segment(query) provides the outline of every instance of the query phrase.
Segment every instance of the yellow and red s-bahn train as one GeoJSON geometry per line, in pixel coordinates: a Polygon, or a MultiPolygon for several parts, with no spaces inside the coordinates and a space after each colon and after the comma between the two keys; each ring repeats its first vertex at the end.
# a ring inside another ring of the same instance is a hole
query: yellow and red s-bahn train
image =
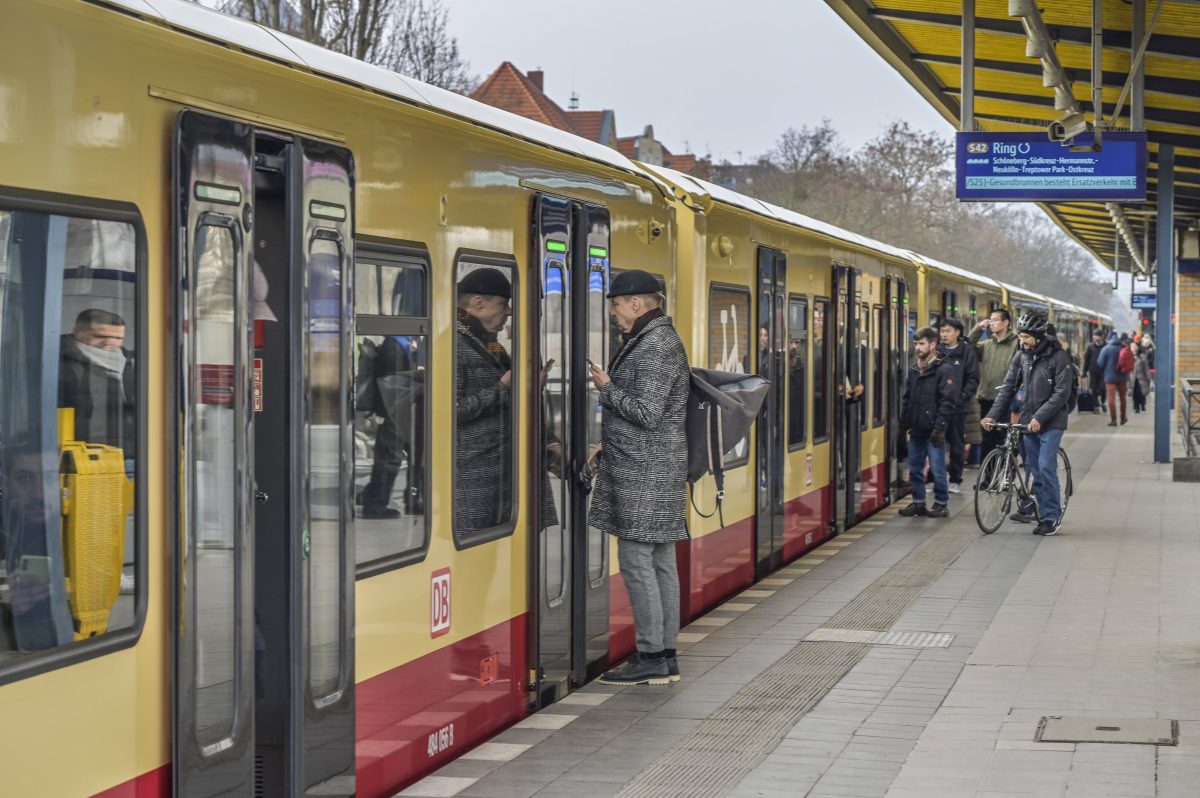
{"type": "MultiPolygon", "coordinates": [[[[663,169],[635,164],[609,149],[180,0],[34,0],[9,4],[0,37],[0,451],[0,728],[5,795],[388,795],[588,680],[633,649],[632,620],[610,541],[587,525],[587,489],[577,476],[600,428],[584,360],[604,362],[615,347],[603,295],[614,270],[637,267],[656,273],[694,365],[767,374],[773,386],[761,422],[728,456],[724,523],[692,513],[692,539],[679,547],[685,621],[896,499],[904,480],[895,423],[912,329],[936,317],[1041,305],[1078,338],[1106,319],[663,169]],[[455,286],[481,268],[508,284],[509,302],[481,296],[490,322],[482,337],[455,286]],[[464,366],[483,338],[495,374],[464,366]]],[[[695,504],[708,509],[716,499],[711,481],[697,486],[695,504]]]]}

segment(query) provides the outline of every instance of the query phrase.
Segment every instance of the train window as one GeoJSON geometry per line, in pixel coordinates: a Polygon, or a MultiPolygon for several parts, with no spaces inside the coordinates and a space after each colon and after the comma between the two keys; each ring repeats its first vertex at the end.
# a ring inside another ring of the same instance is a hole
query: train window
{"type": "MultiPolygon", "coordinates": [[[[869,387],[868,382],[869,353],[871,337],[871,322],[870,305],[866,303],[861,303],[859,314],[858,349],[859,360],[858,369],[858,376],[864,387],[864,391],[869,387]]],[[[860,429],[864,430],[868,429],[868,411],[867,404],[870,394],[864,394],[862,401],[862,406],[859,418],[860,429]]]]}
{"type": "Polygon", "coordinates": [[[140,361],[143,332],[138,329],[138,282],[143,244],[134,223],[36,211],[0,209],[0,371],[9,385],[22,388],[0,393],[0,667],[8,678],[18,678],[83,654],[109,649],[119,639],[131,639],[146,601],[138,573],[144,574],[143,543],[137,521],[140,423],[140,361]],[[61,651],[63,658],[46,656],[61,651]]]}
{"type": "MultiPolygon", "coordinates": [[[[747,288],[713,285],[710,288],[708,322],[708,367],[712,369],[743,374],[751,372],[750,355],[750,294],[747,288]]],[[[743,465],[749,461],[749,434],[723,457],[723,464],[727,468],[743,465]]],[[[765,332],[760,332],[759,347],[765,346],[767,342],[765,332]]]]}
{"type": "Polygon", "coordinates": [[[887,312],[885,307],[877,304],[874,308],[875,316],[872,335],[873,373],[872,398],[873,406],[872,426],[879,426],[883,424],[884,418],[884,365],[883,332],[887,324],[887,312]]]}
{"type": "Polygon", "coordinates": [[[479,543],[509,534],[514,527],[515,508],[514,449],[515,436],[514,365],[519,362],[510,317],[517,315],[514,265],[511,257],[459,254],[456,271],[457,315],[454,351],[455,357],[454,511],[456,538],[460,545],[479,543]]]}
{"type": "Polygon", "coordinates": [[[829,439],[829,412],[828,381],[829,345],[830,303],[828,299],[815,299],[813,305],[812,333],[813,337],[812,362],[813,408],[813,442],[818,443],[829,439]]]}
{"type": "Polygon", "coordinates": [[[788,441],[789,449],[802,448],[806,441],[806,424],[808,349],[808,298],[791,295],[789,299],[788,316],[788,441]]]}
{"type": "Polygon", "coordinates": [[[429,518],[426,508],[428,461],[427,383],[429,365],[427,255],[423,248],[361,244],[356,247],[355,427],[356,469],[354,477],[358,520],[355,532],[356,559],[361,577],[422,560],[429,539],[429,518]]]}

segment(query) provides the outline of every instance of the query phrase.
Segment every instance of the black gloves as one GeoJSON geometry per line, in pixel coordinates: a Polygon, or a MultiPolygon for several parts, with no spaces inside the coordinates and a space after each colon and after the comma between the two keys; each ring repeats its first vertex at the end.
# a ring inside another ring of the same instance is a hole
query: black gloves
{"type": "Polygon", "coordinates": [[[930,439],[933,446],[940,448],[945,445],[946,437],[946,433],[944,429],[935,429],[932,434],[930,439]]]}

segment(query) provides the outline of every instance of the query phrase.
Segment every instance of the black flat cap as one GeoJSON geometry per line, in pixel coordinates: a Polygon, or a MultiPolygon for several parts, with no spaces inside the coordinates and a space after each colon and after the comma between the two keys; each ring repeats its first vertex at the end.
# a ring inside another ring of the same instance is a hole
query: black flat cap
{"type": "Polygon", "coordinates": [[[637,269],[622,272],[613,278],[606,297],[611,298],[621,296],[653,294],[658,294],[663,290],[657,278],[648,272],[637,269]]]}
{"type": "Polygon", "coordinates": [[[510,298],[512,294],[511,284],[503,272],[495,268],[485,267],[474,270],[461,279],[458,284],[458,294],[472,294],[510,298]]]}

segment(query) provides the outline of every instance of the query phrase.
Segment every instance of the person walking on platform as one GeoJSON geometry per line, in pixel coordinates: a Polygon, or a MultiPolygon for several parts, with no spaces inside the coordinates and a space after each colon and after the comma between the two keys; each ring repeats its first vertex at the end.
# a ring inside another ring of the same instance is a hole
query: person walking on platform
{"type": "Polygon", "coordinates": [[[603,413],[600,445],[589,457],[589,464],[599,459],[589,518],[590,525],[617,538],[619,567],[632,607],[637,641],[635,654],[625,665],[602,675],[600,682],[611,684],[665,684],[679,679],[675,648],[680,618],[680,591],[675,555],[676,541],[686,540],[687,472],[686,409],[690,388],[690,370],[682,341],[665,312],[657,280],[647,272],[634,269],[614,276],[608,295],[612,317],[623,333],[624,343],[605,371],[598,364],[588,363],[603,413]]]}
{"type": "Polygon", "coordinates": [[[1132,376],[1134,413],[1146,412],[1147,406],[1147,400],[1152,390],[1152,380],[1148,356],[1143,348],[1136,343],[1131,343],[1130,349],[1134,356],[1135,362],[1134,370],[1132,376]]]}
{"type": "Polygon", "coordinates": [[[1036,517],[1032,507],[1021,507],[1011,518],[1021,522],[1038,521],[1033,534],[1048,536],[1056,535],[1061,512],[1061,492],[1057,472],[1059,447],[1068,424],[1070,394],[1075,377],[1068,354],[1050,334],[1045,316],[1029,312],[1019,319],[1017,327],[1021,351],[1012,364],[989,413],[981,422],[986,430],[1006,418],[1014,397],[1020,388],[1025,391],[1019,421],[1028,427],[1022,438],[1027,466],[1032,473],[1034,495],[1036,499],[1036,517]]]}
{"type": "Polygon", "coordinates": [[[1096,408],[1094,412],[1098,413],[1107,412],[1107,400],[1104,379],[1104,367],[1099,361],[1099,357],[1105,346],[1103,332],[1098,329],[1093,332],[1092,343],[1086,348],[1083,365],[1083,371],[1088,380],[1088,387],[1096,400],[1096,408]]]}
{"type": "Polygon", "coordinates": [[[947,318],[942,320],[940,327],[941,344],[938,349],[940,359],[955,369],[954,383],[960,390],[956,413],[951,417],[947,431],[947,442],[949,453],[949,491],[955,494],[961,492],[965,455],[965,419],[969,403],[973,403],[980,378],[978,363],[974,347],[962,340],[965,330],[963,323],[957,318],[947,318]]]}
{"type": "Polygon", "coordinates": [[[908,452],[912,502],[898,513],[907,517],[921,516],[944,517],[948,515],[948,490],[946,464],[947,431],[954,417],[960,414],[961,392],[955,367],[941,358],[938,347],[938,332],[929,326],[917,331],[914,341],[916,360],[908,372],[900,416],[901,428],[909,431],[908,452]],[[924,469],[927,456],[933,477],[934,505],[926,509],[924,469]]]}
{"type": "MultiPolygon", "coordinates": [[[[990,318],[982,320],[970,333],[969,341],[975,348],[979,364],[980,376],[977,399],[981,417],[987,415],[993,405],[998,388],[1003,382],[1018,347],[1017,337],[1011,330],[1011,316],[1008,310],[999,307],[990,314],[990,318]],[[980,341],[983,330],[990,330],[990,337],[980,341]]],[[[984,430],[982,436],[982,458],[1003,443],[1003,435],[994,430],[984,430]]]]}
{"type": "Polygon", "coordinates": [[[1107,394],[1107,401],[1110,418],[1109,427],[1118,426],[1118,401],[1119,403],[1119,424],[1127,424],[1127,393],[1130,374],[1133,370],[1133,362],[1127,362],[1127,369],[1122,369],[1122,353],[1126,348],[1115,331],[1109,335],[1107,344],[1099,356],[1099,362],[1103,371],[1107,394]]]}

